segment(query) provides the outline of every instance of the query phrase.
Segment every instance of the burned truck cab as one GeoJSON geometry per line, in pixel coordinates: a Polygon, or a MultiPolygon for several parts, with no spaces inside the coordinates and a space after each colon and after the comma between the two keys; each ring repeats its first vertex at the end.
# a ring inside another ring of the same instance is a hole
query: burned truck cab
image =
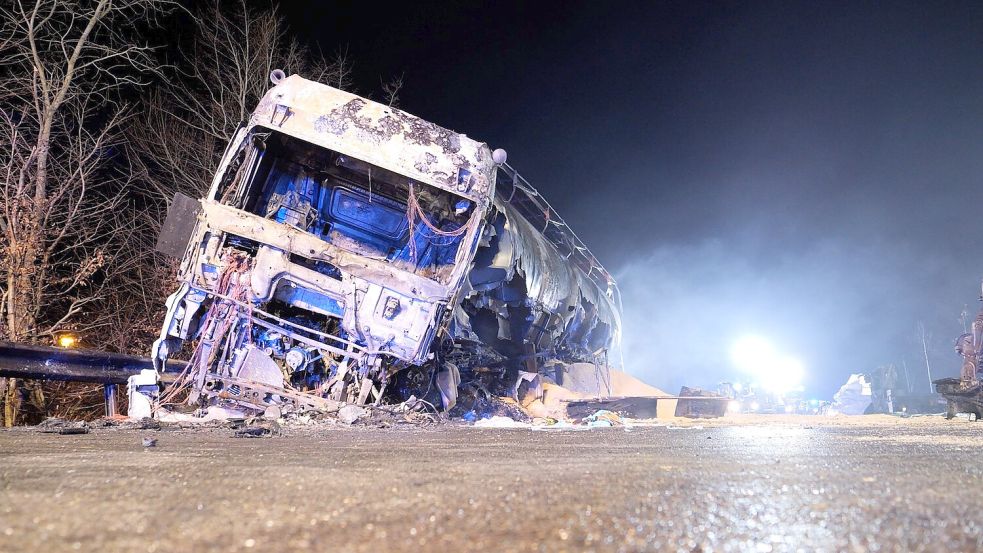
{"type": "Polygon", "coordinates": [[[322,400],[365,404],[380,401],[392,376],[402,368],[427,364],[436,334],[445,327],[479,245],[495,192],[496,167],[488,146],[401,111],[297,76],[273,75],[274,84],[228,146],[207,196],[198,205],[199,212],[180,266],[178,290],[168,299],[165,321],[151,354],[158,366],[180,351],[191,361],[173,389],[185,389],[191,403],[235,405],[261,409],[271,406],[317,407],[322,400]]]}

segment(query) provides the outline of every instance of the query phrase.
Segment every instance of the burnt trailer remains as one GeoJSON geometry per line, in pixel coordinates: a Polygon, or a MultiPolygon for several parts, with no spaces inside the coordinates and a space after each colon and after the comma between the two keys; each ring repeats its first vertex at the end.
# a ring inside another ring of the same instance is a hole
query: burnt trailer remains
{"type": "Polygon", "coordinates": [[[615,282],[537,191],[506,164],[504,152],[396,109],[299,77],[273,72],[274,84],[229,144],[205,199],[175,201],[158,246],[181,257],[178,289],[168,298],[166,318],[151,355],[157,367],[182,350],[191,359],[175,387],[189,389],[189,403],[249,409],[316,407],[324,402],[377,403],[411,396],[439,398],[445,409],[454,405],[459,385],[488,388],[512,383],[518,374],[544,371],[558,363],[598,361],[620,335],[620,296],[615,282]]]}

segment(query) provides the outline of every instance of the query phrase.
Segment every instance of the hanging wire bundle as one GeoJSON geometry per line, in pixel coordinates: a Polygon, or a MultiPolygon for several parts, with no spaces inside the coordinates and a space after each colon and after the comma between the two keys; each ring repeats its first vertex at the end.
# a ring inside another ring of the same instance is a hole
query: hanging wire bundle
{"type": "MultiPolygon", "coordinates": [[[[417,252],[415,236],[415,222],[419,218],[433,234],[434,236],[448,238],[456,238],[464,235],[471,226],[474,218],[478,212],[478,209],[473,211],[467,223],[464,225],[452,230],[443,230],[434,225],[429,219],[419,203],[415,192],[413,183],[410,183],[408,188],[407,213],[410,252],[413,263],[417,263],[417,252]]],[[[438,245],[448,245],[446,244],[435,244],[438,245]]]]}
{"type": "MultiPolygon", "coordinates": [[[[180,394],[193,382],[198,370],[207,370],[213,361],[218,348],[213,347],[208,350],[209,357],[204,363],[200,363],[205,343],[216,344],[221,342],[238,319],[243,304],[248,305],[248,285],[243,285],[241,277],[248,273],[250,267],[249,258],[234,254],[220,276],[216,288],[217,292],[235,301],[227,301],[216,297],[205,316],[201,335],[186,367],[164,391],[160,399],[160,406],[173,404],[180,394]]],[[[245,333],[247,339],[251,339],[252,312],[248,309],[245,333]]]]}

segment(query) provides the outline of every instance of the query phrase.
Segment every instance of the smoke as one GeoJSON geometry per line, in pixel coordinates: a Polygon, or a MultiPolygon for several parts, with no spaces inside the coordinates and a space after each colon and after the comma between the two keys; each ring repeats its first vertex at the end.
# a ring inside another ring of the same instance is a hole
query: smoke
{"type": "Polygon", "coordinates": [[[722,381],[734,381],[743,376],[730,360],[730,347],[744,335],[764,336],[783,352],[803,360],[807,393],[828,398],[850,373],[867,371],[879,365],[906,362],[915,390],[927,391],[928,384],[916,329],[919,320],[939,330],[930,343],[935,378],[955,374],[958,363],[948,346],[962,328],[957,320],[965,299],[972,299],[973,289],[946,278],[945,268],[952,263],[941,255],[913,256],[903,245],[823,239],[806,248],[782,250],[763,255],[741,240],[712,239],[689,245],[663,246],[624,264],[616,274],[625,301],[623,349],[626,371],[673,393],[683,385],[711,387],[722,381]],[[954,302],[939,307],[930,300],[939,290],[926,294],[925,285],[943,287],[949,281],[954,302]]]}

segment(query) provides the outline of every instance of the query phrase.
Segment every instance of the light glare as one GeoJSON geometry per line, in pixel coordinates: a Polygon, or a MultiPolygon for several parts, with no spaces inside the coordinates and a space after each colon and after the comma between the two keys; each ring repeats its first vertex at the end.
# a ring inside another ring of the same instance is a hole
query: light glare
{"type": "Polygon", "coordinates": [[[64,348],[72,348],[78,346],[78,338],[74,335],[66,333],[62,333],[57,338],[57,346],[64,348]]]}
{"type": "Polygon", "coordinates": [[[746,336],[736,341],[731,350],[732,361],[736,367],[749,374],[765,389],[776,394],[781,394],[801,388],[801,381],[806,373],[801,361],[778,351],[769,341],[759,336],[746,336]]]}

